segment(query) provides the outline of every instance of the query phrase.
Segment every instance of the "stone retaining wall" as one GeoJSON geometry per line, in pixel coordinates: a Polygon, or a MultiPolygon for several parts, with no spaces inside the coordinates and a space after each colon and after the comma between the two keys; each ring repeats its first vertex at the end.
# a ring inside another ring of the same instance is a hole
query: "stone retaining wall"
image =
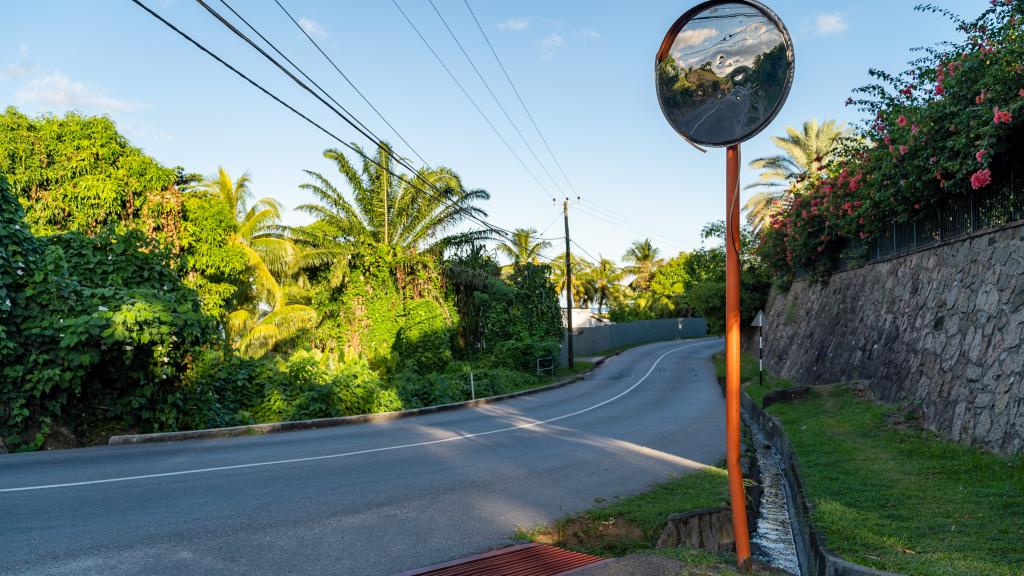
{"type": "Polygon", "coordinates": [[[823,286],[806,281],[795,282],[787,292],[773,291],[766,309],[765,368],[802,384],[865,380],[880,401],[903,404],[920,413],[925,426],[954,440],[983,447],[1006,456],[1024,452],[1024,228],[1021,223],[838,274],[823,286]]]}

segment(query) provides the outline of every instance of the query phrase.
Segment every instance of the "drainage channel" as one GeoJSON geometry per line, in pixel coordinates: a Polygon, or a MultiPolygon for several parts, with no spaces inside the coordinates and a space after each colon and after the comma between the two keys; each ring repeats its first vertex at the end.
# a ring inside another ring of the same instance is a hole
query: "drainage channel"
{"type": "Polygon", "coordinates": [[[772,567],[783,570],[795,575],[802,575],[789,512],[790,505],[779,453],[768,441],[757,425],[748,420],[748,426],[752,434],[761,477],[762,492],[760,508],[755,531],[751,539],[753,557],[772,567]]]}

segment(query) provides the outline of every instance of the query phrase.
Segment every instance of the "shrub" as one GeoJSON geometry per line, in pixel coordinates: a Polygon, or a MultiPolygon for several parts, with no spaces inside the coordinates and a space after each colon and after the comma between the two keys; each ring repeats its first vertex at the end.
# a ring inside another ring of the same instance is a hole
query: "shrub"
{"type": "Polygon", "coordinates": [[[406,305],[406,314],[396,337],[394,349],[398,354],[398,361],[407,369],[422,372],[442,372],[452,360],[452,329],[443,309],[440,305],[432,300],[421,299],[410,302],[406,305]]]}
{"type": "Polygon", "coordinates": [[[180,378],[204,344],[215,339],[214,323],[202,313],[198,298],[171,270],[169,255],[136,231],[119,234],[109,229],[92,238],[73,233],[37,238],[27,230],[21,208],[0,176],[0,320],[4,337],[0,343],[0,364],[3,378],[0,387],[0,435],[19,450],[39,448],[54,425],[60,423],[82,437],[108,427],[154,431],[177,427],[180,378]]]}
{"type": "Polygon", "coordinates": [[[559,357],[559,343],[555,341],[529,340],[512,340],[497,343],[493,348],[488,364],[494,367],[532,372],[536,370],[538,359],[548,357],[557,361],[559,357]]]}

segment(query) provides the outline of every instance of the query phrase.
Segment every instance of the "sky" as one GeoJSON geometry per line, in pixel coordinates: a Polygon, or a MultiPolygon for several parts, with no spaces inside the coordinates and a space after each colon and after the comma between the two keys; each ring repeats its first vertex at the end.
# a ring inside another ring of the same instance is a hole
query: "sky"
{"type": "MultiPolygon", "coordinates": [[[[571,236],[590,260],[602,255],[618,261],[632,241],[649,237],[666,258],[701,246],[700,230],[706,222],[724,219],[724,149],[696,150],[682,140],[664,120],[654,93],[654,57],[669,27],[694,2],[674,0],[615,1],[605,0],[468,0],[569,180],[564,179],[518,101],[462,0],[433,0],[533,150],[526,148],[427,0],[396,0],[496,128],[543,185],[534,180],[442,68],[391,1],[280,0],[372,103],[430,165],[445,165],[459,173],[467,187],[487,189],[492,197],[483,206],[498,227],[534,227],[554,242],[549,257],[564,250],[561,200],[569,196],[571,236]]],[[[234,176],[249,170],[257,197],[273,196],[284,204],[287,224],[303,224],[310,219],[293,208],[312,199],[298,187],[309,179],[304,170],[320,171],[340,184],[340,177],[321,153],[337,143],[237,77],[128,0],[41,0],[7,4],[0,28],[0,102],[29,114],[78,112],[109,115],[130,141],[165,165],[211,175],[222,165],[234,176]]],[[[951,24],[940,16],[913,12],[913,0],[867,0],[855,3],[826,0],[775,0],[767,2],[788,26],[795,46],[796,73],[788,100],[772,124],[740,148],[744,161],[774,153],[770,137],[812,118],[859,122],[860,113],[843,105],[851,90],[868,82],[868,68],[901,71],[914,48],[957,36],[951,24]]],[[[369,147],[370,143],[288,79],[191,0],[141,0],[203,44],[345,140],[369,147]]],[[[419,166],[418,159],[325,60],[272,0],[228,0],[231,5],[367,126],[419,166]]],[[[937,4],[973,18],[987,6],[986,0],[936,0],[937,4]]],[[[755,182],[758,173],[744,166],[742,183],[755,182]]],[[[229,15],[220,0],[208,0],[215,9],[229,15]]]]}

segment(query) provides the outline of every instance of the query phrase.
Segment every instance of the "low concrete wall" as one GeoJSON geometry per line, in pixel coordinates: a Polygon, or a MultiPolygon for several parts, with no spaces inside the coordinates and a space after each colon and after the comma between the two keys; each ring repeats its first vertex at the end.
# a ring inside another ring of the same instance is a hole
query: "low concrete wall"
{"type": "MultiPolygon", "coordinates": [[[[574,337],[574,353],[577,358],[598,354],[609,349],[648,342],[661,341],[692,337],[702,337],[707,335],[707,324],[703,318],[676,318],[672,319],[647,320],[593,327],[581,329],[574,337]]],[[[564,366],[568,361],[568,351],[563,341],[561,356],[561,362],[564,366]]]]}

